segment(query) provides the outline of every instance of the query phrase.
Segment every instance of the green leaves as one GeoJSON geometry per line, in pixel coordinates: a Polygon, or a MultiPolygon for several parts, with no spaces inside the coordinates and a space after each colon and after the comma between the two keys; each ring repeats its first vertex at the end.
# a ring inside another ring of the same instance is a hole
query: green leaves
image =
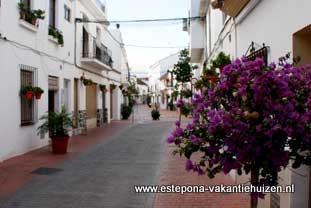
{"type": "Polygon", "coordinates": [[[65,106],[63,106],[61,112],[57,113],[58,112],[50,112],[39,119],[44,121],[42,125],[38,127],[38,134],[45,133],[50,133],[51,138],[56,137],[61,137],[68,136],[68,132],[69,130],[72,126],[72,121],[70,116],[67,112],[65,106]]]}
{"type": "Polygon", "coordinates": [[[190,62],[189,51],[186,49],[185,49],[180,52],[180,57],[178,63],[174,65],[173,73],[176,77],[177,82],[186,83],[186,82],[190,82],[193,75],[193,69],[194,71],[197,67],[192,65],[190,62]]]}

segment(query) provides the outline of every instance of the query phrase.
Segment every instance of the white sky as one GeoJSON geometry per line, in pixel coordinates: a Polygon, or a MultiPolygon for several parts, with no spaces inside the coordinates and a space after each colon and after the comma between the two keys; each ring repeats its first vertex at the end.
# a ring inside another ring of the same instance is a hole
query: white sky
{"type": "MultiPolygon", "coordinates": [[[[110,0],[106,0],[107,6],[108,20],[122,20],[145,19],[152,19],[173,18],[188,17],[189,4],[190,0],[110,0]]],[[[125,44],[151,46],[188,46],[188,36],[187,32],[182,31],[182,24],[177,22],[163,22],[161,23],[141,23],[121,24],[121,30],[125,44]]],[[[181,48],[167,49],[154,49],[144,48],[126,47],[130,66],[133,72],[143,73],[147,71],[149,66],[161,59],[182,49],[181,48]]]]}

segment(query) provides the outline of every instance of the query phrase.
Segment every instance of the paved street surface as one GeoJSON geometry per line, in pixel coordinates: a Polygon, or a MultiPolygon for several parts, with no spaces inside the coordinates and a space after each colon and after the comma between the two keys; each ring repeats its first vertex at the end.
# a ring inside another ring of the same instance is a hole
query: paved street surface
{"type": "Polygon", "coordinates": [[[221,175],[212,180],[204,176],[199,177],[195,174],[186,172],[184,168],[185,159],[171,154],[175,147],[166,145],[166,137],[171,132],[174,122],[178,116],[177,112],[161,111],[161,121],[152,121],[150,113],[151,109],[146,106],[136,106],[134,116],[127,121],[115,121],[106,127],[90,130],[87,135],[75,136],[71,139],[69,153],[65,155],[54,155],[50,153],[49,146],[6,161],[0,165],[0,208],[153,208],[204,208],[247,208],[249,204],[248,194],[213,194],[209,193],[199,194],[138,194],[134,192],[134,185],[200,185],[233,184],[231,178],[221,175]],[[48,169],[56,172],[47,172],[41,169],[41,174],[33,174],[40,167],[57,169],[48,169]]]}
{"type": "Polygon", "coordinates": [[[135,194],[134,189],[134,185],[145,184],[155,184],[161,158],[164,152],[165,136],[167,135],[171,125],[165,122],[145,125],[139,124],[127,129],[123,130],[102,143],[88,150],[77,157],[71,160],[66,161],[63,165],[57,166],[61,171],[48,176],[39,176],[35,177],[27,184],[0,206],[2,208],[77,208],[130,207],[136,208],[143,207],[150,207],[152,202],[152,195],[148,194],[135,194]],[[161,132],[157,131],[161,128],[161,132]]]}

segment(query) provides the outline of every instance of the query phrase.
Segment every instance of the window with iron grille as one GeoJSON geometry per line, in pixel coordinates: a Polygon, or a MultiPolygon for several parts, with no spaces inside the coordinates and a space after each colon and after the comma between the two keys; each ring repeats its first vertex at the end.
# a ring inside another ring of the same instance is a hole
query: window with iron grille
{"type": "MultiPolygon", "coordinates": [[[[30,125],[35,123],[37,114],[36,107],[35,99],[33,99],[29,100],[22,96],[21,97],[21,125],[30,125]]],[[[26,86],[36,86],[37,82],[37,75],[36,77],[37,70],[36,68],[24,65],[21,65],[20,74],[20,78],[21,84],[20,82],[21,88],[22,88],[26,86]]]]}

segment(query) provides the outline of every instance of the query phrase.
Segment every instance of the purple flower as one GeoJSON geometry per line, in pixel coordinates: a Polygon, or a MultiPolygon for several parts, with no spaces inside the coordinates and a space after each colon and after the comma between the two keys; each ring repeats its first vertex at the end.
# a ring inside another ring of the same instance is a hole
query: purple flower
{"type": "Polygon", "coordinates": [[[192,161],[191,160],[187,160],[186,162],[185,169],[186,167],[186,171],[188,171],[188,172],[192,170],[194,166],[193,165],[192,161]]]}
{"type": "Polygon", "coordinates": [[[177,128],[176,129],[174,133],[173,131],[173,135],[176,137],[182,136],[183,134],[183,129],[179,127],[177,128]]]}
{"type": "Polygon", "coordinates": [[[170,144],[174,143],[176,139],[173,135],[170,135],[167,139],[167,143],[170,144]]]}
{"type": "Polygon", "coordinates": [[[175,124],[177,127],[180,127],[181,123],[180,121],[176,121],[175,124]]]}
{"type": "Polygon", "coordinates": [[[191,123],[187,125],[186,129],[190,131],[193,130],[194,130],[195,126],[193,123],[191,123]]]}
{"type": "Polygon", "coordinates": [[[276,64],[273,62],[272,63],[271,62],[269,66],[271,69],[275,69],[276,68],[276,64]]]}
{"type": "Polygon", "coordinates": [[[184,105],[184,101],[181,99],[179,99],[176,104],[177,109],[178,108],[180,108],[184,105]]]}
{"type": "Polygon", "coordinates": [[[192,142],[197,145],[201,142],[200,141],[195,135],[190,135],[189,137],[192,142]]]}

